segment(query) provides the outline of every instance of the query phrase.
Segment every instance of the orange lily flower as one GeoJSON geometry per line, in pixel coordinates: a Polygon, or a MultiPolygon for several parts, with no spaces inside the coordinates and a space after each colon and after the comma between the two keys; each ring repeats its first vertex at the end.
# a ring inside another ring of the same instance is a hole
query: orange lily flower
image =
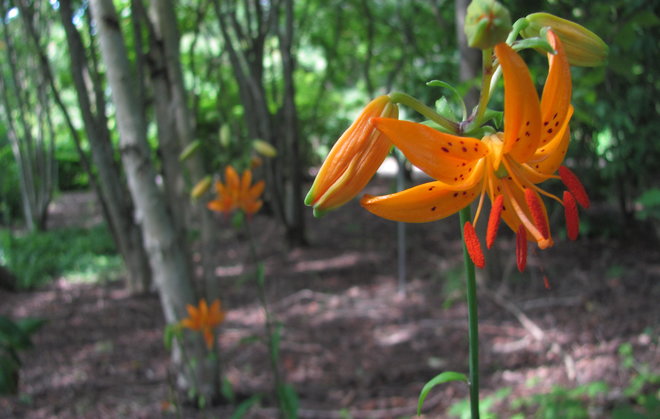
{"type": "Polygon", "coordinates": [[[180,322],[181,326],[193,330],[202,332],[205,341],[208,348],[211,349],[214,341],[214,334],[213,329],[224,321],[225,314],[221,309],[221,304],[219,299],[214,300],[210,308],[207,305],[206,300],[201,299],[197,307],[191,305],[187,305],[187,309],[189,317],[185,318],[180,322]]]}
{"type": "Polygon", "coordinates": [[[318,173],[312,186],[305,199],[305,204],[313,207],[315,216],[320,216],[327,212],[344,204],[353,198],[364,188],[390,151],[392,144],[385,135],[376,130],[372,122],[372,117],[398,118],[398,106],[391,102],[389,97],[385,95],[377,98],[369,103],[354,122],[342,135],[333,147],[318,173]]]}
{"type": "Polygon", "coordinates": [[[265,184],[263,180],[251,185],[252,181],[252,175],[251,170],[245,170],[240,179],[234,168],[230,165],[225,168],[225,181],[224,185],[221,181],[216,181],[217,198],[206,205],[211,210],[228,214],[239,208],[249,215],[256,213],[263,205],[263,201],[258,199],[264,190],[265,184]]]}
{"type": "Polygon", "coordinates": [[[540,102],[526,64],[515,51],[503,42],[495,47],[495,54],[502,68],[505,88],[504,113],[504,132],[488,135],[481,140],[443,133],[421,124],[385,118],[372,118],[373,124],[399,148],[411,162],[436,180],[393,194],[382,196],[364,195],[361,205],[374,214],[387,219],[406,222],[426,222],[440,219],[456,213],[479,197],[479,204],[472,223],[468,222],[463,226],[466,246],[475,265],[483,268],[485,260],[473,225],[477,223],[486,193],[493,204],[488,223],[486,242],[488,248],[492,247],[501,218],[518,235],[516,255],[521,272],[525,266],[527,241],[534,241],[542,250],[553,245],[553,239],[550,233],[547,212],[540,194],[564,203],[569,238],[576,239],[578,222],[575,201],[586,207],[589,203],[586,193],[574,174],[561,165],[567,151],[570,136],[568,124],[574,110],[570,104],[571,84],[569,64],[559,38],[549,30],[549,41],[557,53],[553,55],[549,54],[549,71],[540,102]],[[564,201],[538,187],[539,182],[558,177],[553,173],[557,171],[569,190],[564,195],[564,201]]]}

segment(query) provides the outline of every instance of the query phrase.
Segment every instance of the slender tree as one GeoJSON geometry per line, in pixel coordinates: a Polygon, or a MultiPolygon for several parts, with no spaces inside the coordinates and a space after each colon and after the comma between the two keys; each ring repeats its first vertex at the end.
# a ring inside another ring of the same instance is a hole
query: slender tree
{"type": "MultiPolygon", "coordinates": [[[[155,181],[156,174],[150,156],[150,151],[145,135],[145,121],[140,110],[140,100],[136,94],[133,75],[117,14],[112,0],[91,0],[91,6],[102,56],[107,72],[108,81],[116,111],[116,119],[119,132],[121,157],[128,181],[129,190],[134,200],[143,232],[143,236],[155,283],[158,290],[165,318],[168,323],[177,322],[184,317],[186,304],[192,304],[195,298],[192,283],[191,267],[184,248],[178,240],[171,214],[167,210],[163,196],[155,181]]],[[[201,337],[196,335],[187,335],[184,342],[186,354],[198,361],[190,366],[193,371],[191,377],[181,358],[181,348],[175,348],[173,359],[177,367],[179,385],[185,389],[195,388],[198,394],[210,399],[217,390],[210,386],[205,374],[205,348],[201,337]]]]}

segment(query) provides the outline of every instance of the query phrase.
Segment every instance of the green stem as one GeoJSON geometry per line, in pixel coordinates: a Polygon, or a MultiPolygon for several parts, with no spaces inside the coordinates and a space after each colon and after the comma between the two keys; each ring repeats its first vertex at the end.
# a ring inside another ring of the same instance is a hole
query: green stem
{"type": "MultiPolygon", "coordinates": [[[[262,271],[257,273],[256,284],[257,282],[258,296],[259,300],[265,315],[265,330],[267,337],[269,355],[271,368],[275,385],[275,395],[280,405],[280,410],[283,415],[286,409],[285,405],[285,401],[280,398],[280,389],[283,385],[279,367],[279,360],[276,355],[277,351],[273,328],[273,318],[269,310],[265,291],[264,278],[258,276],[266,274],[262,271]]],[[[254,238],[251,232],[250,224],[250,220],[244,220],[245,227],[249,245],[250,253],[255,265],[258,270],[263,270],[263,265],[258,255],[254,238]]]]}
{"type": "Polygon", "coordinates": [[[413,109],[430,120],[436,123],[447,130],[449,132],[455,134],[459,134],[459,124],[440,115],[432,109],[413,97],[405,93],[399,92],[394,92],[389,95],[392,102],[402,104],[413,109]]]}
{"type": "MultiPolygon", "coordinates": [[[[469,345],[469,382],[470,402],[472,419],[479,419],[479,357],[478,348],[479,344],[478,339],[478,307],[476,289],[475,267],[464,243],[463,248],[463,253],[466,272],[467,290],[469,345]]],[[[461,234],[463,234],[463,226],[471,219],[471,210],[469,205],[459,212],[460,220],[461,234]]]]}
{"type": "Polygon", "coordinates": [[[493,49],[486,49],[482,51],[482,82],[479,101],[476,114],[468,126],[464,131],[468,133],[481,126],[483,122],[482,120],[486,110],[491,94],[491,83],[495,69],[493,65],[493,49]]]}

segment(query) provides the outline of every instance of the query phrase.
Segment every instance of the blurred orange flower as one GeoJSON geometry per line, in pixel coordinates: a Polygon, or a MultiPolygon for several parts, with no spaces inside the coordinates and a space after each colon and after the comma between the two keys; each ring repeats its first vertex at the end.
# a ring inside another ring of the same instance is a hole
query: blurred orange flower
{"type": "Polygon", "coordinates": [[[221,309],[221,304],[219,299],[214,300],[212,304],[209,308],[205,299],[200,299],[197,307],[191,305],[187,305],[187,309],[189,317],[185,318],[180,322],[181,326],[193,330],[202,332],[205,341],[208,348],[211,349],[214,341],[214,333],[213,329],[224,321],[225,314],[221,309]]]}
{"type": "Polygon", "coordinates": [[[211,210],[228,214],[237,209],[243,210],[246,214],[251,215],[257,212],[263,204],[263,201],[259,198],[263,192],[265,185],[263,180],[251,185],[252,181],[252,173],[249,169],[244,171],[240,179],[235,169],[230,165],[225,168],[225,184],[217,180],[215,185],[217,194],[217,198],[206,205],[211,210]]]}

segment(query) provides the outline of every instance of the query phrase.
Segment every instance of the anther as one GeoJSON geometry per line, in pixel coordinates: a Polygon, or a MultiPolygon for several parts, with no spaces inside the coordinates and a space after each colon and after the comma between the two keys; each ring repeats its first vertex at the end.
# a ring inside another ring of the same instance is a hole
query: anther
{"type": "Polygon", "coordinates": [[[528,245],[527,240],[527,233],[525,227],[521,224],[518,229],[516,236],[516,258],[518,270],[521,272],[523,272],[526,266],[527,252],[528,245]]]}
{"type": "Polygon", "coordinates": [[[468,253],[471,259],[475,266],[479,268],[484,268],[485,264],[485,258],[482,251],[481,246],[473,226],[468,220],[464,225],[464,231],[463,229],[465,245],[468,253]]]}
{"type": "Polygon", "coordinates": [[[542,237],[546,239],[549,238],[549,228],[546,217],[544,213],[540,199],[536,193],[529,188],[525,190],[525,197],[527,205],[530,211],[534,221],[535,226],[537,227],[542,237]]]}
{"type": "Polygon", "coordinates": [[[487,247],[489,250],[492,246],[495,240],[501,220],[501,215],[503,207],[503,202],[504,198],[503,195],[498,195],[493,203],[490,213],[487,227],[486,242],[487,247]]]}
{"type": "Polygon", "coordinates": [[[561,179],[564,184],[568,189],[574,197],[577,202],[585,209],[590,206],[590,201],[588,196],[582,184],[577,177],[571,170],[564,166],[560,166],[558,170],[561,179]]]}
{"type": "Polygon", "coordinates": [[[564,191],[563,195],[564,209],[566,223],[567,235],[570,240],[576,240],[578,236],[579,232],[579,220],[577,207],[575,198],[573,196],[570,191],[564,191]]]}

